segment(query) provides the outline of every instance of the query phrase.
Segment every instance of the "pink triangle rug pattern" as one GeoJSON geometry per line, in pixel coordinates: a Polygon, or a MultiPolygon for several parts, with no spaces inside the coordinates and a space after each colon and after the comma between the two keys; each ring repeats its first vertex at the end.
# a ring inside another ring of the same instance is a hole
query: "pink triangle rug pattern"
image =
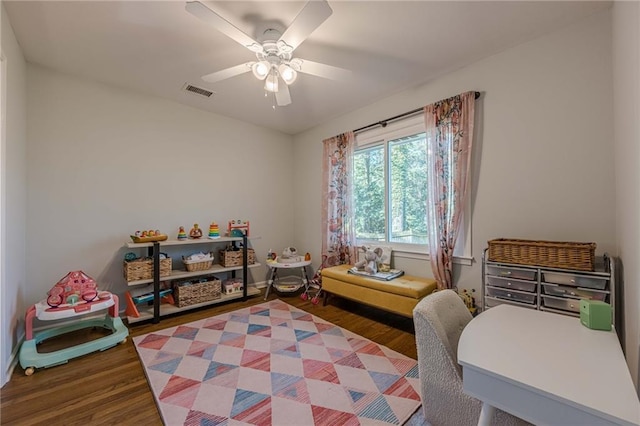
{"type": "Polygon", "coordinates": [[[163,420],[168,425],[402,425],[420,406],[418,370],[416,361],[281,301],[275,300],[205,319],[139,336],[133,339],[163,420]]]}

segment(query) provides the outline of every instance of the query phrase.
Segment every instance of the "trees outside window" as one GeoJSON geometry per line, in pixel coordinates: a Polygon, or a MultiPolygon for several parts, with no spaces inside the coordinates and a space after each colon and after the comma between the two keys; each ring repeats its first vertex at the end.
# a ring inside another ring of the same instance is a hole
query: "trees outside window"
{"type": "Polygon", "coordinates": [[[354,200],[356,237],[360,240],[415,244],[427,244],[426,223],[426,191],[427,185],[426,162],[426,142],[424,132],[382,142],[355,151],[354,159],[354,200]]]}
{"type": "MultiPolygon", "coordinates": [[[[427,213],[426,209],[428,184],[427,167],[427,144],[423,117],[419,116],[390,124],[385,128],[379,128],[356,135],[357,146],[353,157],[353,205],[355,213],[354,221],[357,244],[384,244],[406,253],[426,254],[428,241],[427,232],[427,213]]],[[[471,225],[467,219],[463,219],[465,224],[460,231],[456,248],[456,256],[471,259],[470,233],[471,225]]],[[[464,218],[470,217],[468,201],[465,205],[464,218]]]]}

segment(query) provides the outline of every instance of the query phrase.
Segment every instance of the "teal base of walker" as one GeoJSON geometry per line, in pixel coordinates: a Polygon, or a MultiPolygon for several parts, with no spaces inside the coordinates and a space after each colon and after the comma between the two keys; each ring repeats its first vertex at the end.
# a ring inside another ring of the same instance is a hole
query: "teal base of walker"
{"type": "Polygon", "coordinates": [[[25,341],[22,345],[19,354],[19,363],[28,375],[32,373],[34,368],[46,368],[67,363],[71,359],[94,352],[103,351],[125,341],[129,333],[120,318],[107,315],[103,318],[88,319],[81,321],[77,321],[71,324],[47,329],[35,334],[33,339],[25,341]],[[111,334],[91,341],[48,353],[37,353],[37,345],[43,341],[63,334],[90,327],[100,327],[112,331],[111,334]]]}

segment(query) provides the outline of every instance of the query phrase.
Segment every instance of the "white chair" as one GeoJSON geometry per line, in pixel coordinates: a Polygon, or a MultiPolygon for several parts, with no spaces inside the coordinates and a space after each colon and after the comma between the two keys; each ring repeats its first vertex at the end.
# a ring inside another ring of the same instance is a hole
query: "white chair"
{"type": "MultiPolygon", "coordinates": [[[[463,329],[473,318],[462,300],[454,290],[443,290],[435,292],[421,300],[413,311],[419,370],[424,417],[433,426],[454,426],[477,425],[482,402],[463,393],[462,376],[462,369],[457,360],[458,342],[463,329]]],[[[491,425],[526,425],[529,423],[497,409],[491,425]]]]}

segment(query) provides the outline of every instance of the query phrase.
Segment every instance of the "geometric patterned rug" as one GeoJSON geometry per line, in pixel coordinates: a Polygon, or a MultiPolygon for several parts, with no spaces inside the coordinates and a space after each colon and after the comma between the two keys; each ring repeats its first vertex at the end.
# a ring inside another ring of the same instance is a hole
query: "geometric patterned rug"
{"type": "Polygon", "coordinates": [[[163,420],[168,425],[402,425],[421,405],[416,361],[281,301],[274,300],[202,320],[138,336],[133,339],[163,420]]]}

